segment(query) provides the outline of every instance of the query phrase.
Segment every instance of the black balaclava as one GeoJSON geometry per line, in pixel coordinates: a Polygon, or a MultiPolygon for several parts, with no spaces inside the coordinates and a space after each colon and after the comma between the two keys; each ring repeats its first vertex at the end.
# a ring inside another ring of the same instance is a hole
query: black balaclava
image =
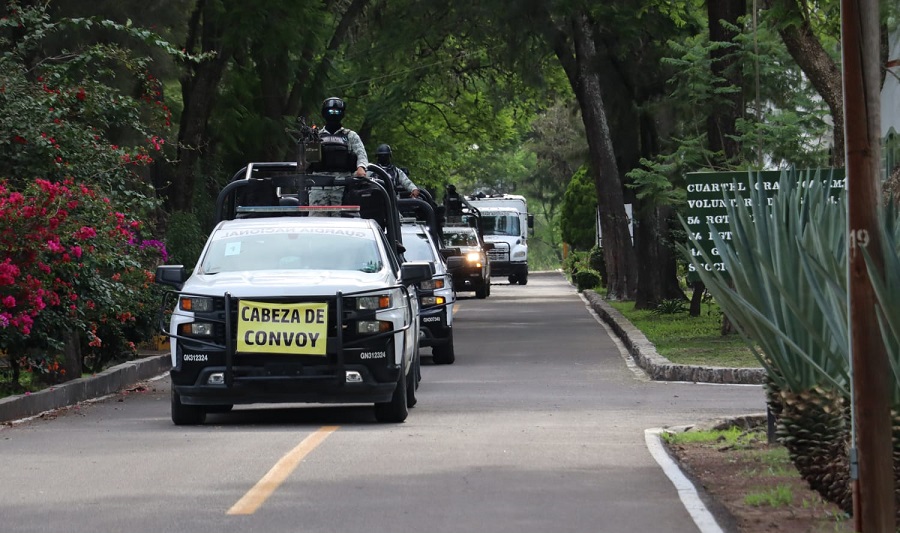
{"type": "Polygon", "coordinates": [[[322,105],[322,116],[325,121],[326,129],[332,133],[341,128],[341,124],[345,113],[345,103],[340,98],[334,97],[330,97],[325,100],[322,105]]]}
{"type": "Polygon", "coordinates": [[[392,151],[390,146],[386,144],[381,144],[377,149],[376,153],[377,161],[380,166],[385,167],[391,165],[392,151]]]}

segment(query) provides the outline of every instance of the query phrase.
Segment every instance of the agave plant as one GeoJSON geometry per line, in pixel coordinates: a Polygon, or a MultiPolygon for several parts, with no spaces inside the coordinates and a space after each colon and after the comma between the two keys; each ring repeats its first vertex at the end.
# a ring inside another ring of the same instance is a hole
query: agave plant
{"type": "MultiPolygon", "coordinates": [[[[778,435],[788,449],[797,468],[814,489],[851,512],[848,456],[850,433],[850,374],[846,263],[846,201],[819,174],[783,172],[779,184],[779,192],[769,199],[760,180],[749,179],[750,196],[745,199],[738,191],[725,197],[732,240],[725,241],[714,226],[709,228],[727,272],[711,272],[683,246],[682,253],[693,263],[701,278],[741,334],[760,350],[754,353],[768,373],[767,399],[778,420],[778,435]]],[[[895,347],[891,355],[895,376],[900,376],[897,348],[900,329],[900,303],[891,299],[900,289],[900,270],[896,244],[885,247],[893,262],[881,284],[880,331],[889,347],[895,347]]],[[[900,242],[900,226],[895,220],[885,221],[885,233],[892,233],[892,243],[900,242]]],[[[900,379],[895,379],[893,398],[896,406],[900,397],[900,379]]],[[[700,251],[704,262],[713,264],[706,252],[700,251]]],[[[692,243],[696,249],[703,250],[696,241],[692,243]]]]}

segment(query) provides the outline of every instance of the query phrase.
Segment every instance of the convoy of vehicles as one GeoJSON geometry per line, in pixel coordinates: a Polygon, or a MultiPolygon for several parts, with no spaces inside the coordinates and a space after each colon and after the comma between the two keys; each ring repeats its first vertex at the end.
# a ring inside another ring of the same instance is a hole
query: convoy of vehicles
{"type": "Polygon", "coordinates": [[[473,290],[479,299],[490,295],[491,262],[487,254],[497,248],[481,239],[485,227],[489,236],[510,228],[518,240],[499,261],[521,285],[527,281],[527,270],[518,269],[526,219],[502,222],[492,217],[486,226],[473,206],[453,225],[444,226],[446,212],[427,194],[421,199],[399,199],[385,185],[391,180],[382,167],[369,165],[370,178],[332,172],[308,172],[306,152],[314,162],[324,155],[314,136],[298,141],[298,162],[248,163],[221,191],[216,202],[216,224],[191,272],[183,265],[158,266],[156,281],[170,287],[161,307],[160,331],[169,337],[172,363],[171,418],[176,425],[203,424],[207,414],[228,412],[237,404],[268,403],[372,403],[379,422],[403,422],[414,404],[420,379],[420,346],[431,347],[434,364],[454,363],[453,312],[457,291],[473,290]],[[343,189],[343,206],[310,205],[310,193],[316,189],[343,189]]]}

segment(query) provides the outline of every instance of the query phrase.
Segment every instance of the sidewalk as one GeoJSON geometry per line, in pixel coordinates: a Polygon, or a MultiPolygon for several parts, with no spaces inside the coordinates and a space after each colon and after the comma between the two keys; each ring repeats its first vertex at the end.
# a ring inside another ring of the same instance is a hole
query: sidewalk
{"type": "Polygon", "coordinates": [[[37,415],[43,412],[76,404],[80,402],[114,393],[138,382],[163,374],[172,367],[169,351],[145,352],[142,358],[117,365],[95,375],[74,380],[36,392],[7,397],[0,399],[0,424],[37,415]]]}

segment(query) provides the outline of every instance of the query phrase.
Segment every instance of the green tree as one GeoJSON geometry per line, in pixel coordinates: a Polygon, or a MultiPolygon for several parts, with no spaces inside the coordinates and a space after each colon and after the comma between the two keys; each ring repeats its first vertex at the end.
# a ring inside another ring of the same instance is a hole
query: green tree
{"type": "Polygon", "coordinates": [[[563,241],[571,245],[573,249],[585,251],[591,249],[596,243],[596,224],[588,222],[595,220],[598,206],[593,178],[589,174],[587,169],[583,167],[574,174],[564,196],[562,214],[560,218],[560,228],[563,241]]]}
{"type": "Polygon", "coordinates": [[[583,126],[577,106],[572,100],[561,100],[540,114],[532,123],[531,130],[522,149],[535,155],[536,160],[530,174],[521,181],[521,191],[529,200],[529,210],[536,214],[535,236],[531,241],[529,254],[533,256],[533,262],[537,268],[557,267],[562,260],[562,241],[559,229],[564,195],[568,185],[576,171],[586,165],[588,157],[583,126]]]}

